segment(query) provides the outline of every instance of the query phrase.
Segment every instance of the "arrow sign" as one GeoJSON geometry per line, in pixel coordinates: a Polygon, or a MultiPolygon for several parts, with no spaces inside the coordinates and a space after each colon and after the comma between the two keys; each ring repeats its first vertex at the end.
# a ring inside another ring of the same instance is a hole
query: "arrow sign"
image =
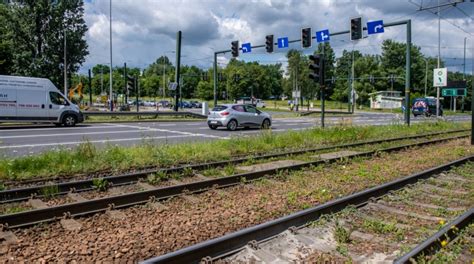
{"type": "Polygon", "coordinates": [[[278,48],[288,48],[289,43],[288,38],[289,37],[281,37],[283,38],[278,38],[277,44],[278,42],[278,48]]]}
{"type": "Polygon", "coordinates": [[[383,20],[379,20],[377,21],[372,21],[367,23],[367,27],[368,35],[382,33],[384,32],[384,27],[383,20]]]}
{"type": "Polygon", "coordinates": [[[317,42],[326,42],[330,40],[330,34],[328,29],[327,29],[320,31],[316,32],[316,36],[317,42]]]}
{"type": "Polygon", "coordinates": [[[250,53],[251,51],[251,43],[243,43],[241,49],[242,47],[242,53],[250,53]]]}

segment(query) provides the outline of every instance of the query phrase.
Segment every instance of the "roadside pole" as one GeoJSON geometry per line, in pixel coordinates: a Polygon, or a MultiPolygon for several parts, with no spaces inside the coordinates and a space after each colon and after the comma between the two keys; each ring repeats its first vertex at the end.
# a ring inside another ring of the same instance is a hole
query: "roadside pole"
{"type": "Polygon", "coordinates": [[[214,107],[216,107],[217,103],[217,54],[219,53],[215,52],[214,53],[214,62],[213,73],[214,87],[213,96],[214,102],[214,107]]]}
{"type": "Polygon", "coordinates": [[[125,104],[128,104],[128,95],[127,97],[128,91],[128,86],[127,88],[128,83],[127,78],[128,80],[127,75],[127,67],[125,62],[124,64],[124,86],[125,100],[125,104]]]}
{"type": "Polygon", "coordinates": [[[181,45],[181,40],[182,32],[180,31],[177,32],[176,52],[176,64],[175,81],[177,84],[177,86],[175,92],[175,105],[174,110],[177,111],[178,111],[178,101],[180,97],[179,90],[180,92],[180,65],[181,45]]]}
{"type": "Polygon", "coordinates": [[[411,74],[411,20],[408,20],[406,24],[406,32],[407,36],[406,45],[406,69],[405,88],[405,121],[408,126],[410,125],[410,96],[411,74]]]}
{"type": "Polygon", "coordinates": [[[89,69],[88,72],[88,77],[89,93],[89,99],[90,103],[89,105],[91,108],[92,104],[92,86],[91,73],[91,69],[89,69]]]}
{"type": "Polygon", "coordinates": [[[138,77],[134,76],[134,83],[136,94],[136,98],[137,112],[139,112],[139,95],[138,91],[137,78],[138,77]]]}
{"type": "Polygon", "coordinates": [[[319,79],[320,77],[320,81],[321,101],[321,127],[324,128],[325,126],[325,46],[323,43],[322,48],[323,46],[321,57],[321,61],[320,74],[319,79]]]}
{"type": "MultiPolygon", "coordinates": [[[[471,79],[472,77],[471,84],[472,88],[471,93],[471,145],[474,145],[474,63],[472,64],[471,79]]],[[[472,44],[472,50],[473,52],[472,57],[473,62],[474,60],[474,41],[472,44]]]]}

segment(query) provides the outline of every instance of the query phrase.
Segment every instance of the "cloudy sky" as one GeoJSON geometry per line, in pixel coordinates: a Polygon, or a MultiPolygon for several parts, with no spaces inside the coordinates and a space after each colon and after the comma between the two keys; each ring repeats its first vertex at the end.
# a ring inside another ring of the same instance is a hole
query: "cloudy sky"
{"type": "MultiPolygon", "coordinates": [[[[422,52],[428,56],[438,56],[438,20],[436,15],[427,11],[417,11],[421,3],[425,8],[436,5],[438,0],[373,0],[369,1],[325,0],[112,0],[112,13],[113,65],[121,65],[125,62],[132,67],[144,68],[162,55],[167,55],[174,62],[174,51],[176,47],[176,31],[181,30],[183,35],[182,46],[182,64],[211,67],[214,51],[229,50],[231,41],[249,42],[253,45],[265,44],[265,35],[274,34],[275,38],[286,37],[299,40],[302,27],[311,27],[313,32],[324,29],[334,32],[349,29],[350,17],[362,16],[365,21],[378,20],[382,19],[386,23],[408,19],[412,19],[412,42],[422,48],[422,52]]],[[[442,8],[441,33],[441,57],[448,62],[448,66],[462,71],[464,37],[468,38],[467,58],[471,58],[474,41],[474,3],[467,1],[454,7],[442,8]]],[[[90,54],[80,71],[84,72],[97,63],[110,64],[109,47],[109,0],[85,0],[85,19],[89,29],[86,36],[90,54]]],[[[345,49],[350,50],[354,48],[364,53],[380,53],[380,45],[384,39],[392,39],[402,42],[406,41],[406,31],[404,26],[385,28],[385,33],[370,36],[356,43],[351,42],[348,35],[331,37],[331,44],[338,56],[345,49]]],[[[285,54],[287,49],[277,49],[271,54],[265,54],[265,48],[251,50],[250,54],[241,54],[240,59],[248,61],[257,61],[267,64],[279,62],[285,63],[285,54]]],[[[225,65],[232,56],[228,53],[218,58],[219,65],[225,65]]],[[[290,48],[300,49],[300,43],[290,44],[290,48]]],[[[467,69],[471,70],[472,59],[467,61],[467,69]]],[[[313,49],[304,49],[304,53],[313,53],[313,49]]],[[[449,0],[439,0],[443,4],[449,0]]]]}

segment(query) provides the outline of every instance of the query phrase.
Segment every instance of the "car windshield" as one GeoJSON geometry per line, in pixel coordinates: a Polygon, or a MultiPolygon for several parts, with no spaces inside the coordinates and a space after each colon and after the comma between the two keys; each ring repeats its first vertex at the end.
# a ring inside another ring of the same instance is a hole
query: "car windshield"
{"type": "Polygon", "coordinates": [[[228,106],[219,105],[215,106],[212,110],[212,111],[216,111],[219,112],[224,110],[228,108],[226,107],[228,106]]]}

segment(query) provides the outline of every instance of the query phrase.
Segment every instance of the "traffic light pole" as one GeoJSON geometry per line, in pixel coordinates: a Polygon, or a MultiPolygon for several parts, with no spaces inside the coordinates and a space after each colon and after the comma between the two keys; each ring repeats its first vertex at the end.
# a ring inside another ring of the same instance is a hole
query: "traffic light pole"
{"type": "Polygon", "coordinates": [[[89,106],[92,107],[92,82],[91,75],[91,71],[89,68],[88,73],[88,77],[89,93],[89,100],[90,102],[89,106]]]}
{"type": "Polygon", "coordinates": [[[214,103],[214,107],[216,107],[217,103],[217,54],[220,52],[215,52],[214,55],[214,64],[213,71],[214,89],[213,93],[214,103]]]}
{"type": "Polygon", "coordinates": [[[127,70],[126,63],[124,63],[124,85],[125,91],[124,89],[125,97],[125,104],[128,105],[128,90],[127,83],[128,85],[127,74],[127,70]]]}
{"type": "Polygon", "coordinates": [[[178,30],[177,35],[176,54],[176,64],[175,81],[177,84],[177,86],[175,92],[175,102],[174,111],[178,111],[178,103],[180,96],[181,96],[179,92],[180,90],[180,67],[181,47],[181,40],[182,32],[178,30]]]}

